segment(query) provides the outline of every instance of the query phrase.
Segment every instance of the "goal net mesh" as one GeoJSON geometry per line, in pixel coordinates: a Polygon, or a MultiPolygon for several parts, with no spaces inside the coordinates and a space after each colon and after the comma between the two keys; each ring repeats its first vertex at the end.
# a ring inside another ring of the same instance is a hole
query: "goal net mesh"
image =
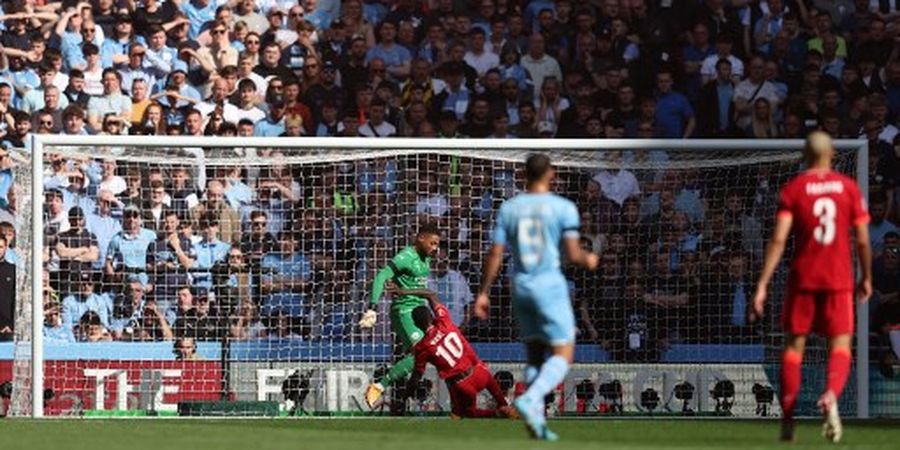
{"type": "MultiPolygon", "coordinates": [[[[162,148],[137,144],[124,147],[45,146],[44,197],[44,324],[31,324],[29,275],[30,226],[28,196],[18,196],[16,253],[20,256],[12,413],[27,415],[30,409],[30,328],[44,332],[45,412],[49,415],[126,415],[207,414],[212,415],[373,414],[364,402],[365,387],[404,353],[393,341],[388,296],[380,301],[376,327],[362,330],[357,323],[367,306],[374,274],[411,241],[424,223],[437,223],[443,238],[428,281],[511,397],[521,390],[523,354],[511,312],[507,263],[492,292],[491,318],[483,323],[468,317],[499,204],[520,191],[526,150],[363,150],[263,148],[162,148]]],[[[550,150],[558,175],[554,190],[576,202],[581,213],[582,245],[601,255],[601,270],[593,274],[567,268],[578,327],[577,364],[550,404],[553,414],[692,414],[779,415],[776,365],[784,338],[777,323],[787,270],[779,268],[765,321],[751,325],[744,318],[775,212],[777,188],[802,168],[797,149],[762,151],[749,144],[747,150],[550,150]]],[[[393,385],[374,413],[438,414],[450,411],[447,389],[432,370],[412,393],[393,385]]],[[[821,341],[812,341],[807,358],[801,413],[813,413],[814,396],[823,383],[825,352],[821,341]]],[[[856,174],[856,153],[842,150],[835,159],[838,171],[856,174]]],[[[853,381],[842,404],[844,411],[856,410],[853,381]]],[[[28,187],[28,165],[16,169],[18,185],[28,187]]]]}

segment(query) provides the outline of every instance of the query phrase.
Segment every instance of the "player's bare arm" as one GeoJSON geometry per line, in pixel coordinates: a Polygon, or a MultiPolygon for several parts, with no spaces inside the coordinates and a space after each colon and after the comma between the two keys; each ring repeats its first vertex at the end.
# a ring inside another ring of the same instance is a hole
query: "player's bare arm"
{"type": "Polygon", "coordinates": [[[581,247],[579,238],[564,238],[563,245],[568,259],[571,263],[582,267],[588,270],[593,271],[597,269],[599,265],[599,256],[595,253],[586,251],[581,247]]]}
{"type": "Polygon", "coordinates": [[[494,244],[489,252],[485,262],[481,284],[473,309],[475,317],[481,320],[486,320],[489,315],[489,307],[490,303],[489,296],[490,289],[497,277],[501,266],[504,249],[504,245],[494,244]]]}
{"type": "Polygon", "coordinates": [[[768,244],[766,249],[763,268],[759,278],[751,306],[748,316],[748,321],[752,323],[762,318],[767,294],[767,287],[773,275],[775,270],[783,255],[791,228],[793,219],[787,215],[781,215],[776,219],[776,223],[773,235],[768,244]]]}

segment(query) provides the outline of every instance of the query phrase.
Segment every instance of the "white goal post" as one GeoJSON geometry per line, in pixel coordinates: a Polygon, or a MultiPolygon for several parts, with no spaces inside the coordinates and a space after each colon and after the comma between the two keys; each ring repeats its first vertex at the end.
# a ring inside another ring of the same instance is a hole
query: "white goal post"
{"type": "MultiPolygon", "coordinates": [[[[604,159],[596,154],[616,150],[625,151],[659,149],[675,154],[684,150],[695,155],[704,152],[717,153],[719,159],[731,152],[752,152],[754,159],[767,152],[777,153],[781,159],[788,151],[799,151],[803,145],[802,140],[674,140],[608,139],[602,140],[546,139],[523,140],[367,138],[244,138],[165,136],[77,136],[32,134],[29,142],[31,155],[30,227],[31,231],[30,250],[30,329],[27,336],[30,340],[30,416],[36,418],[44,417],[44,351],[43,326],[44,320],[42,275],[45,266],[40,256],[44,250],[45,161],[47,153],[76,148],[84,154],[86,148],[115,147],[126,148],[132,146],[144,148],[261,148],[280,149],[293,155],[321,154],[321,161],[327,161],[329,152],[340,151],[347,153],[357,151],[363,156],[449,154],[480,158],[483,151],[487,159],[519,163],[530,152],[545,152],[562,158],[573,167],[602,167],[604,159]]],[[[869,418],[869,318],[867,306],[859,305],[857,309],[856,370],[856,417],[869,418]]],[[[868,143],[864,140],[839,140],[834,142],[838,150],[855,154],[855,177],[864,195],[868,195],[868,143]]],[[[684,162],[684,167],[690,167],[693,162],[702,163],[696,156],[684,162]]]]}

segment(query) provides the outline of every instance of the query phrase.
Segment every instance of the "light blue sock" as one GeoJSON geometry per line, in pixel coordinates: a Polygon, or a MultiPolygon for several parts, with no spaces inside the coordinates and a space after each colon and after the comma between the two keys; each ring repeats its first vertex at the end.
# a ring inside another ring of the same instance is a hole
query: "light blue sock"
{"type": "Polygon", "coordinates": [[[530,365],[526,365],[524,372],[524,381],[527,387],[531,385],[537,377],[539,373],[538,367],[530,365]]]}
{"type": "Polygon", "coordinates": [[[560,383],[564,380],[569,368],[567,360],[560,356],[551,356],[541,367],[538,375],[534,380],[524,395],[543,404],[544,397],[556,387],[560,383]]]}

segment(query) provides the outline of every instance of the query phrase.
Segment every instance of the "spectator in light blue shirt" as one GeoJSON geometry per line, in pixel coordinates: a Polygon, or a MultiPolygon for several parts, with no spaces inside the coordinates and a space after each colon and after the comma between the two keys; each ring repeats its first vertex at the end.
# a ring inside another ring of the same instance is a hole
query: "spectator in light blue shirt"
{"type": "Polygon", "coordinates": [[[142,284],[136,281],[132,281],[126,286],[122,297],[115,302],[113,313],[110,323],[110,330],[115,334],[121,334],[127,327],[137,327],[141,322],[143,309],[145,305],[144,296],[145,292],[142,284]]]}
{"type": "Polygon", "coordinates": [[[285,112],[285,102],[283,96],[279,95],[274,95],[269,101],[269,113],[265,120],[258,122],[254,128],[254,136],[276,137],[285,132],[285,122],[284,118],[285,112]]]}
{"type": "MultiPolygon", "coordinates": [[[[227,243],[223,242],[219,239],[217,219],[214,214],[206,213],[201,217],[200,224],[202,239],[195,247],[195,268],[200,269],[211,269],[218,264],[226,262],[227,255],[232,246],[227,243]]],[[[196,272],[193,274],[194,282],[194,286],[204,288],[208,290],[213,288],[213,277],[211,272],[196,272]]]]}
{"type": "Polygon", "coordinates": [[[190,22],[188,36],[192,40],[196,39],[201,32],[205,24],[215,19],[215,13],[218,6],[217,3],[210,0],[180,0],[180,8],[190,22]]]}
{"type": "Polygon", "coordinates": [[[145,54],[143,62],[146,70],[150,73],[158,80],[164,80],[170,73],[174,71],[174,65],[178,58],[177,51],[173,48],[166,45],[167,39],[165,30],[159,25],[151,25],[148,29],[148,44],[145,50],[145,54]]]}
{"type": "Polygon", "coordinates": [[[95,312],[99,316],[102,323],[105,327],[109,327],[112,315],[113,305],[112,299],[108,295],[95,293],[94,290],[95,285],[92,273],[86,272],[82,272],[78,274],[79,282],[78,292],[68,296],[63,300],[62,307],[62,324],[71,330],[77,325],[82,316],[89,311],[95,312]]]}
{"type": "Polygon", "coordinates": [[[444,65],[445,79],[447,85],[446,94],[441,109],[444,111],[452,111],[458,120],[463,120],[469,108],[469,92],[464,83],[464,72],[462,63],[452,62],[444,65]]]}
{"type": "Polygon", "coordinates": [[[396,24],[389,22],[385,22],[381,24],[378,34],[381,38],[379,43],[374,47],[368,50],[365,61],[367,65],[374,59],[380,59],[384,61],[389,75],[396,79],[404,79],[410,75],[412,55],[409,50],[402,46],[395,43],[396,31],[396,24]]]}
{"type": "Polygon", "coordinates": [[[75,343],[75,337],[72,328],[64,325],[61,319],[61,306],[59,301],[56,297],[56,293],[49,290],[45,290],[44,301],[44,323],[43,328],[44,342],[48,344],[75,343]]]}
{"type": "Polygon", "coordinates": [[[13,99],[13,105],[17,108],[21,108],[22,96],[31,89],[40,84],[40,79],[34,71],[26,66],[23,58],[11,56],[6,59],[8,59],[7,69],[0,72],[0,78],[5,78],[11,82],[16,94],[13,99]]]}
{"type": "Polygon", "coordinates": [[[75,206],[79,207],[84,211],[89,212],[95,210],[95,202],[87,192],[85,188],[85,175],[79,170],[73,170],[68,177],[68,185],[66,189],[62,190],[64,207],[67,211],[75,206]]]}
{"type": "Polygon", "coordinates": [[[122,76],[119,72],[111,68],[103,69],[102,77],[103,89],[103,95],[90,98],[88,105],[88,122],[92,129],[96,131],[101,131],[103,121],[107,114],[111,114],[125,121],[130,121],[132,103],[131,98],[122,94],[121,90],[122,76]]]}
{"type": "Polygon", "coordinates": [[[134,44],[129,50],[128,57],[130,62],[126,65],[118,70],[122,78],[122,87],[129,89],[129,94],[133,97],[134,93],[132,88],[135,80],[144,80],[148,89],[157,84],[156,76],[152,74],[145,60],[146,51],[144,46],[139,44],[134,44]]]}
{"type": "MultiPolygon", "coordinates": [[[[55,67],[50,62],[45,62],[40,65],[38,69],[39,77],[41,81],[40,85],[36,86],[27,92],[22,99],[21,105],[21,109],[29,114],[33,114],[45,107],[45,102],[44,98],[46,90],[54,86],[53,81],[57,74],[55,67]]],[[[63,109],[69,104],[68,99],[64,96],[59,96],[59,101],[58,108],[63,109]]]]}
{"type": "Polygon", "coordinates": [[[332,13],[324,9],[318,0],[303,0],[302,2],[305,12],[304,19],[314,25],[317,29],[322,30],[330,28],[330,25],[335,16],[332,13]]]}
{"type": "Polygon", "coordinates": [[[116,16],[116,22],[113,31],[112,36],[106,38],[100,47],[101,64],[105,68],[127,64],[129,61],[128,52],[131,45],[135,43],[143,45],[144,39],[142,36],[135,36],[131,16],[127,14],[120,14],[116,16]]]}
{"type": "Polygon", "coordinates": [[[12,169],[12,160],[7,150],[0,149],[0,208],[7,211],[10,207],[10,201],[9,196],[14,184],[14,175],[12,169]]]}
{"type": "Polygon", "coordinates": [[[112,237],[107,251],[105,268],[107,275],[120,279],[135,280],[139,281],[146,285],[150,281],[147,274],[148,252],[150,247],[156,240],[156,233],[141,226],[141,215],[139,209],[133,205],[125,209],[123,222],[124,222],[123,230],[112,237]]]}
{"type": "Polygon", "coordinates": [[[265,314],[273,309],[280,308],[289,310],[293,316],[297,316],[303,313],[304,301],[304,292],[311,277],[312,272],[310,262],[298,251],[295,239],[291,232],[283,232],[279,234],[279,251],[267,254],[262,260],[261,267],[265,270],[261,280],[261,290],[264,296],[263,310],[265,314]]]}
{"type": "Polygon", "coordinates": [[[99,190],[96,209],[88,213],[86,227],[96,237],[100,254],[98,259],[95,263],[95,269],[102,269],[105,262],[110,243],[113,237],[122,231],[121,221],[112,215],[114,206],[117,208],[121,205],[109,191],[99,190]]]}
{"type": "Polygon", "coordinates": [[[389,12],[386,6],[381,2],[371,2],[367,1],[363,3],[363,14],[366,21],[371,24],[377,24],[382,22],[389,12]]]}
{"type": "Polygon", "coordinates": [[[242,181],[241,176],[242,167],[237,165],[230,168],[224,179],[226,185],[224,195],[230,206],[234,209],[241,212],[253,202],[253,190],[246,184],[242,181]]]}
{"type": "Polygon", "coordinates": [[[537,0],[529,2],[529,3],[523,12],[523,18],[526,24],[530,24],[532,30],[540,30],[538,19],[539,13],[546,9],[552,11],[554,19],[556,15],[556,11],[554,2],[549,0],[537,0]]]}

